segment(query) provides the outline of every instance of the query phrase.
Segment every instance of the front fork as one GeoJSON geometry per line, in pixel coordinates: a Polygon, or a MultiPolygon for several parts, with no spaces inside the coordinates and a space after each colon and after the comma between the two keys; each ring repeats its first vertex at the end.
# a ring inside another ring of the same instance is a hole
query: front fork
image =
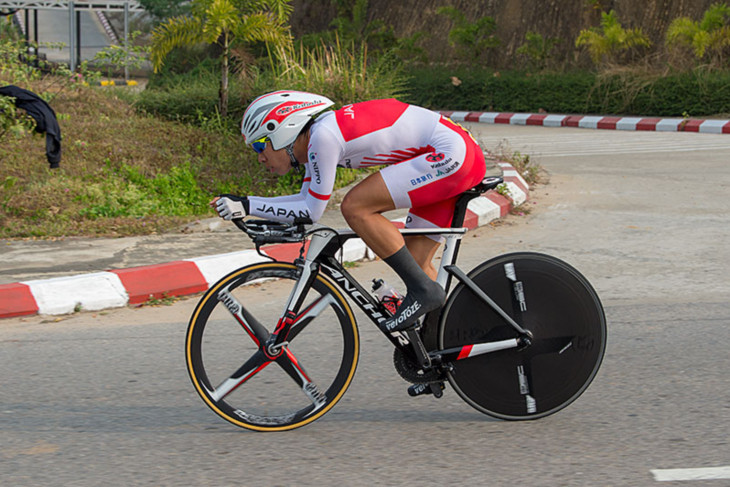
{"type": "Polygon", "coordinates": [[[284,348],[288,344],[287,338],[297,315],[297,312],[301,307],[311,286],[319,271],[318,264],[300,259],[298,259],[294,262],[298,269],[299,278],[289,297],[282,317],[280,318],[274,331],[265,342],[263,347],[263,351],[267,357],[273,360],[280,356],[284,348]]]}

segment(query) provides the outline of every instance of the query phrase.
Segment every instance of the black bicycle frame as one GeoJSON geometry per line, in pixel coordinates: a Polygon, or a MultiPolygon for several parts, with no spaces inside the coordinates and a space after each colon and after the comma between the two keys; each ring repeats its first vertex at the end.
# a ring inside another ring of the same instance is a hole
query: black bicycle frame
{"type": "Polygon", "coordinates": [[[403,332],[386,332],[382,326],[392,314],[347,271],[336,257],[337,252],[341,249],[346,241],[352,238],[357,238],[357,234],[351,233],[339,233],[337,238],[333,238],[323,249],[314,261],[319,264],[319,270],[336,283],[345,294],[358,306],[395,346],[409,350],[411,342],[403,332]]]}
{"type": "MultiPolygon", "coordinates": [[[[488,296],[475,285],[473,281],[455,265],[461,239],[467,228],[459,228],[463,223],[468,203],[472,199],[503,182],[502,178],[486,178],[471,190],[464,192],[457,202],[451,228],[421,229],[405,229],[400,232],[405,235],[440,235],[446,237],[442,258],[442,263],[437,280],[448,294],[452,277],[458,279],[480,299],[497,312],[516,332],[516,338],[497,342],[473,344],[446,350],[427,351],[419,334],[412,330],[401,332],[386,331],[382,325],[392,314],[350,275],[336,257],[346,241],[357,236],[352,230],[340,232],[324,227],[313,231],[309,249],[304,256],[295,261],[301,272],[300,279],[291,294],[285,314],[270,337],[266,348],[273,356],[280,351],[295,317],[317,272],[322,272],[339,286],[350,298],[378,327],[393,344],[425,367],[504,349],[526,346],[530,343],[530,334],[517,323],[488,296]]],[[[424,323],[432,322],[433,313],[427,313],[424,323]]],[[[440,315],[439,309],[435,314],[440,315]]]]}
{"type": "MultiPolygon", "coordinates": [[[[452,264],[458,245],[451,252],[448,265],[443,266],[446,272],[467,286],[476,296],[493,309],[509,324],[515,329],[517,337],[511,339],[493,342],[471,344],[451,349],[426,351],[417,332],[393,332],[385,330],[382,325],[392,314],[348,272],[336,257],[337,253],[348,239],[358,237],[354,232],[336,233],[331,230],[330,240],[325,243],[311,262],[318,266],[318,271],[323,273],[338,285],[395,346],[425,366],[451,362],[477,355],[505,349],[520,347],[529,344],[529,333],[518,324],[488,296],[465,274],[459,268],[452,264]]],[[[452,234],[463,235],[466,229],[440,229],[407,231],[408,234],[452,234]]],[[[305,261],[299,261],[297,265],[306,265],[305,261]]],[[[460,241],[460,237],[455,240],[454,244],[460,241]]],[[[441,313],[439,308],[435,313],[441,313]]]]}

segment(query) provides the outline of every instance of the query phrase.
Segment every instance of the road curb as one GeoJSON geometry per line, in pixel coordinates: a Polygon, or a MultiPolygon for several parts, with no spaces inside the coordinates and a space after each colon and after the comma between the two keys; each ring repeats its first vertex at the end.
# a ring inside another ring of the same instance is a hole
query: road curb
{"type": "MultiPolygon", "coordinates": [[[[207,256],[159,264],[64,277],[0,285],[0,318],[5,318],[34,315],[55,315],[72,313],[81,310],[94,311],[144,303],[152,299],[193,294],[207,290],[211,285],[230,272],[246,265],[266,260],[253,249],[231,253],[207,256]]],[[[498,163],[504,175],[508,197],[493,191],[473,200],[468,208],[464,226],[470,229],[485,225],[507,214],[512,207],[523,203],[529,198],[529,188],[523,177],[508,163],[498,163]]],[[[357,261],[375,257],[360,238],[348,241],[343,250],[342,260],[357,261]]],[[[291,261],[299,256],[300,245],[296,244],[269,245],[262,250],[265,254],[278,260],[291,261]]],[[[393,221],[396,226],[403,227],[404,221],[393,221]]]]}
{"type": "Polygon", "coordinates": [[[689,132],[723,134],[730,134],[730,120],[721,120],[682,118],[652,118],[569,115],[556,115],[524,113],[477,112],[456,111],[442,111],[441,114],[450,118],[456,122],[467,122],[552,127],[565,127],[612,130],[669,132],[689,132]]]}

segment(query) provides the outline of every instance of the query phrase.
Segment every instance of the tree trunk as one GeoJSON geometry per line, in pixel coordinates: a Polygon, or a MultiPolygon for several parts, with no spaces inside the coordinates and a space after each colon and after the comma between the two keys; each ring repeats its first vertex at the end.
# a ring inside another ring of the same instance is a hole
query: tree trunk
{"type": "Polygon", "coordinates": [[[228,34],[226,31],[223,35],[223,53],[221,61],[221,79],[219,93],[219,108],[221,117],[225,118],[227,116],[228,104],[228,93],[229,57],[229,43],[228,34]]]}

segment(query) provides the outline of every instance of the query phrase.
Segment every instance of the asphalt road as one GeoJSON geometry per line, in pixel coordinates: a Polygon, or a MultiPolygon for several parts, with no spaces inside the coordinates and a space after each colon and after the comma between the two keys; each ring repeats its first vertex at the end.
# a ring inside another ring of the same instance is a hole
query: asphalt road
{"type": "MultiPolygon", "coordinates": [[[[190,299],[158,308],[124,309],[58,318],[35,317],[0,321],[0,373],[4,377],[0,405],[0,481],[4,485],[254,485],[441,485],[467,482],[482,485],[576,486],[595,485],[631,486],[658,485],[652,470],[722,467],[730,466],[730,394],[728,389],[730,322],[730,251],[727,244],[730,171],[730,138],[720,135],[641,133],[479,125],[473,132],[490,148],[508,137],[512,148],[531,154],[549,172],[550,184],[533,189],[529,215],[509,217],[503,224],[472,231],[465,239],[460,264],[469,269],[491,255],[512,250],[545,251],[569,261],[588,277],[603,300],[608,319],[609,341],[605,362],[590,389],[564,412],[531,423],[494,421],[470,408],[449,390],[442,399],[407,397],[405,384],[392,369],[390,345],[361,317],[361,360],[354,382],[341,402],[321,420],[290,433],[260,434],[240,430],[217,418],[198,398],[187,378],[183,353],[185,326],[196,300],[190,299]]],[[[370,262],[353,269],[358,278],[393,276],[382,262],[370,262]]],[[[686,482],[679,485],[708,486],[729,485],[729,479],[686,482]]]]}

